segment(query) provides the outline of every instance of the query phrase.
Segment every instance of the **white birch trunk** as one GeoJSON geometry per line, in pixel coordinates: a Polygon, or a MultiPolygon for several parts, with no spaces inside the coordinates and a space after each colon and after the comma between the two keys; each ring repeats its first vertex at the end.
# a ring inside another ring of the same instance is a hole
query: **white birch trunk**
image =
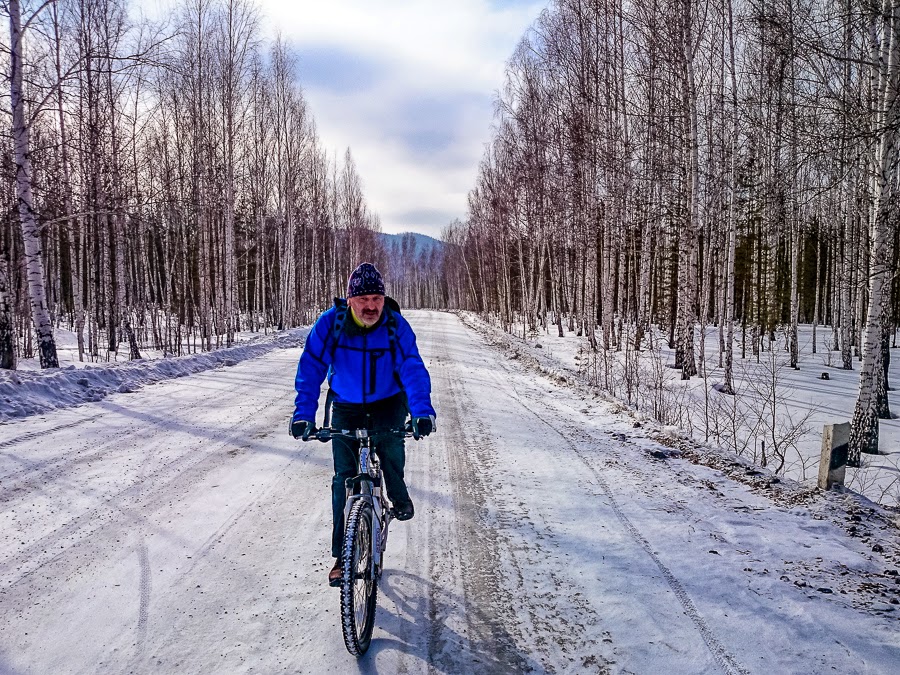
{"type": "Polygon", "coordinates": [[[9,0],[10,26],[10,43],[12,130],[16,170],[16,184],[17,204],[23,236],[27,283],[33,322],[35,330],[41,368],[55,368],[59,365],[45,290],[45,278],[43,266],[41,239],[33,203],[32,184],[32,170],[30,150],[30,130],[26,123],[23,95],[23,56],[20,0],[9,0]]]}
{"type": "Polygon", "coordinates": [[[737,78],[733,22],[733,4],[729,1],[727,5],[728,11],[728,31],[731,86],[731,127],[730,150],[730,186],[727,216],[727,235],[725,281],[725,308],[723,320],[725,325],[724,354],[725,358],[723,392],[730,395],[735,393],[733,378],[734,310],[736,239],[736,221],[735,208],[737,136],[739,125],[738,117],[737,78]]]}
{"type": "Polygon", "coordinates": [[[848,464],[859,467],[862,452],[877,454],[879,434],[877,408],[878,388],[884,388],[882,345],[885,306],[890,294],[892,256],[890,251],[893,237],[889,198],[890,178],[889,174],[896,155],[896,123],[899,116],[896,109],[898,80],[898,69],[900,65],[900,3],[896,0],[885,0],[881,17],[883,22],[882,55],[878,67],[879,110],[877,117],[877,130],[880,136],[875,155],[874,196],[870,218],[871,248],[869,262],[869,301],[865,319],[859,392],[851,425],[848,464]]]}
{"type": "Polygon", "coordinates": [[[682,379],[686,380],[697,374],[694,341],[694,328],[696,317],[694,310],[697,286],[697,267],[698,263],[697,240],[699,217],[699,152],[697,95],[694,72],[693,56],[691,52],[692,32],[692,6],[690,2],[684,2],[684,33],[682,37],[682,53],[684,73],[684,114],[688,133],[687,144],[687,176],[686,225],[681,237],[681,249],[682,287],[679,292],[680,336],[679,340],[682,351],[682,379]]]}
{"type": "MultiPolygon", "coordinates": [[[[790,321],[789,336],[790,366],[795,369],[799,369],[799,264],[801,252],[802,232],[799,198],[801,180],[797,155],[798,139],[796,99],[796,65],[792,59],[790,70],[791,102],[789,117],[791,126],[790,135],[790,157],[792,180],[789,188],[790,212],[791,258],[790,294],[790,321]]],[[[791,48],[793,52],[793,35],[791,48]]]]}
{"type": "Polygon", "coordinates": [[[790,298],[790,321],[789,334],[790,368],[799,369],[798,361],[799,357],[799,339],[798,335],[799,313],[798,280],[800,249],[800,229],[798,220],[799,216],[797,207],[792,209],[791,240],[791,275],[790,298]]]}

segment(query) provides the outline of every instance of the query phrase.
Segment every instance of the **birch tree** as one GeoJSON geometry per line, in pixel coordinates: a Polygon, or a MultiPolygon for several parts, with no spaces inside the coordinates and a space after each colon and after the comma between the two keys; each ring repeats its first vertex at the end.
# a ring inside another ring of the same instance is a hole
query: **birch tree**
{"type": "Polygon", "coordinates": [[[12,136],[14,148],[15,174],[17,207],[22,231],[28,290],[40,364],[41,368],[55,368],[59,365],[45,288],[45,278],[41,237],[34,203],[32,182],[33,174],[30,143],[30,127],[26,114],[23,81],[24,58],[23,31],[47,3],[31,15],[23,28],[20,0],[9,0],[10,34],[10,87],[12,118],[12,136]]]}
{"type": "Polygon", "coordinates": [[[6,181],[7,209],[0,211],[0,273],[7,281],[5,305],[0,287],[0,334],[9,324],[8,358],[0,354],[0,365],[10,365],[49,343],[23,335],[26,314],[40,335],[55,326],[74,331],[81,359],[114,360],[124,339],[131,359],[150,349],[173,355],[230,343],[239,329],[264,330],[306,322],[346,283],[348,247],[373,251],[379,220],[366,203],[361,175],[353,199],[357,214],[352,238],[335,215],[343,207],[342,164],[324,153],[296,76],[295,59],[283,43],[268,61],[255,7],[240,0],[179,0],[172,15],[156,23],[130,13],[127,0],[54,0],[38,31],[34,17],[23,41],[20,0],[11,16],[13,107],[2,109],[21,144],[9,142],[6,181]],[[13,222],[9,215],[21,211],[25,220],[13,222]]]}
{"type": "Polygon", "coordinates": [[[879,434],[877,400],[884,395],[883,357],[882,348],[887,301],[889,297],[893,258],[891,247],[893,243],[891,197],[891,170],[895,166],[897,150],[897,125],[900,119],[897,109],[897,95],[900,84],[900,4],[895,0],[884,0],[875,26],[880,39],[875,60],[870,64],[872,75],[876,138],[872,177],[874,191],[869,218],[869,226],[871,251],[868,268],[868,302],[862,351],[859,392],[852,420],[848,464],[859,466],[861,452],[877,454],[879,434]]]}

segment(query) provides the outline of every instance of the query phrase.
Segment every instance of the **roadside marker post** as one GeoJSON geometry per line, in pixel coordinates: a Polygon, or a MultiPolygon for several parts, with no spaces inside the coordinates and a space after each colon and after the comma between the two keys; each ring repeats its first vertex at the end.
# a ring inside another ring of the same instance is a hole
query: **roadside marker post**
{"type": "Polygon", "coordinates": [[[818,479],[818,486],[825,490],[830,489],[834,486],[843,486],[844,484],[850,436],[850,422],[824,425],[818,479]]]}

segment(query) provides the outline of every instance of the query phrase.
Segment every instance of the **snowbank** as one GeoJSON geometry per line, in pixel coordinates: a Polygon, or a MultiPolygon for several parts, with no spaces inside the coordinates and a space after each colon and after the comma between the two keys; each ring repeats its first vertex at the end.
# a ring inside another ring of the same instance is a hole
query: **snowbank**
{"type": "MultiPolygon", "coordinates": [[[[634,373],[622,372],[623,352],[592,353],[585,339],[567,331],[564,338],[557,337],[555,326],[524,338],[520,324],[515,336],[471,313],[459,312],[460,318],[510,357],[519,360],[559,382],[586,386],[593,394],[617,403],[643,425],[655,420],[668,436],[690,442],[695,458],[710,466],[737,461],[736,471],[752,477],[747,482],[775,485],[772,479],[799,486],[801,495],[815,489],[823,424],[850,421],[858,387],[859,372],[840,370],[839,355],[822,347],[822,340],[827,346],[830,330],[819,327],[820,352],[811,354],[811,327],[800,326],[801,370],[789,369],[781,341],[775,351],[763,354],[759,364],[748,352],[747,359],[735,358],[735,384],[739,396],[722,395],[716,386],[723,378],[718,363],[716,329],[708,328],[706,339],[706,369],[709,377],[681,381],[680,370],[673,369],[674,353],[660,341],[656,350],[646,350],[634,356],[634,373]],[[599,384],[606,367],[613,393],[604,390],[599,384]],[[633,376],[631,401],[626,400],[626,375],[633,376]],[[772,452],[773,440],[781,443],[781,463],[772,452]],[[824,371],[830,375],[828,380],[819,379],[824,371]]],[[[896,510],[900,503],[900,419],[880,420],[880,455],[863,455],[861,468],[847,468],[846,487],[872,501],[896,510]]],[[[900,359],[891,359],[890,382],[900,381],[900,359]]],[[[893,390],[890,395],[895,413],[898,406],[893,390]]]]}
{"type": "Polygon", "coordinates": [[[232,366],[241,361],[258,357],[274,349],[292,348],[302,345],[310,328],[306,327],[263,336],[237,346],[196,354],[152,360],[143,359],[122,363],[79,368],[72,364],[64,368],[39,371],[0,371],[0,422],[41,413],[51,410],[100,400],[113,393],[128,393],[144,385],[197,373],[214,368],[232,366]]]}

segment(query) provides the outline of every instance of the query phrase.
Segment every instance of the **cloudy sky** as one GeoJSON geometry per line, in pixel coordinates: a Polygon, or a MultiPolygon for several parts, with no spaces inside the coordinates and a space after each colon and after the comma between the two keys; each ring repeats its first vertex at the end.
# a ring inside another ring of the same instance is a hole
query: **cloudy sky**
{"type": "Polygon", "coordinates": [[[494,94],[502,85],[503,67],[521,36],[548,3],[544,0],[258,0],[269,33],[279,29],[299,57],[299,77],[326,149],[341,156],[348,145],[356,161],[370,207],[380,216],[384,232],[416,231],[438,237],[442,228],[454,218],[465,218],[467,192],[473,187],[484,144],[489,140],[494,94]]]}

